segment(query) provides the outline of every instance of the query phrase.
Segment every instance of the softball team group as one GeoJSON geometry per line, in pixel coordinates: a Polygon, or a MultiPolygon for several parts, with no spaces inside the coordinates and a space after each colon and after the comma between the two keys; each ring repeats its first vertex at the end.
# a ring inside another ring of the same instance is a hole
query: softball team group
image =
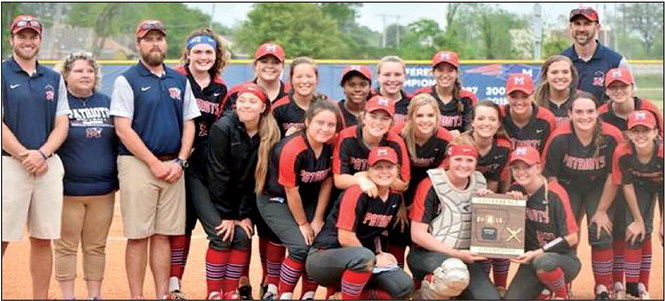
{"type": "MultiPolygon", "coordinates": [[[[56,154],[40,149],[38,159],[63,161],[64,181],[61,233],[37,237],[55,240],[55,270],[64,298],[73,298],[77,247],[82,243],[84,271],[90,298],[99,298],[104,271],[104,248],[112,218],[115,191],[119,188],[127,247],[126,264],[131,298],[143,299],[143,283],[148,262],[154,275],[157,298],[184,299],[182,280],[195,224],[199,221],[209,241],[205,259],[207,299],[314,299],[318,286],[325,286],[327,299],[568,299],[582,265],[591,265],[595,282],[593,292],[597,299],[648,298],[654,214],[661,214],[661,223],[655,229],[663,240],[663,118],[651,101],[636,96],[636,84],[629,68],[617,66],[608,69],[601,80],[604,90],[601,99],[583,89],[581,73],[567,55],[554,55],[543,63],[537,86],[528,74],[510,74],[506,82],[506,106],[480,99],[462,87],[458,54],[450,51],[435,52],[431,64],[435,84],[410,94],[404,90],[406,65],[397,55],[380,58],[375,75],[366,65],[345,66],[339,83],[346,97],[337,102],[316,91],[320,76],[315,61],[307,57],[294,58],[288,69],[288,83],[281,80],[287,58],[282,46],[271,42],[259,46],[254,55],[255,78],[228,89],[220,76],[229,56],[218,35],[206,28],[189,35],[180,66],[174,69],[163,66],[167,31],[159,20],[141,22],[136,33],[141,62],[116,79],[111,98],[96,91],[100,70],[92,55],[73,52],[59,67],[68,96],[55,114],[69,113],[69,133],[56,154]],[[525,253],[514,259],[486,258],[470,251],[471,197],[501,192],[526,201],[525,253]],[[591,263],[579,261],[576,249],[580,242],[580,224],[586,214],[591,263]],[[249,283],[252,241],[258,242],[262,283],[249,283]],[[510,284],[507,278],[511,262],[519,266],[510,284]],[[293,294],[299,280],[302,292],[293,294]]],[[[10,37],[15,57],[3,63],[3,126],[21,142],[20,106],[12,96],[12,76],[35,77],[19,71],[26,52],[22,39],[41,41],[41,26],[25,15],[14,20],[10,37]]],[[[48,171],[15,148],[8,148],[3,138],[3,187],[10,187],[6,162],[35,180],[48,171]]],[[[571,28],[598,25],[595,11],[584,8],[571,11],[571,28]]],[[[11,239],[6,228],[6,190],[3,194],[3,255],[8,242],[19,239],[26,220],[15,222],[11,239]]],[[[30,231],[39,217],[29,216],[30,231]]]]}

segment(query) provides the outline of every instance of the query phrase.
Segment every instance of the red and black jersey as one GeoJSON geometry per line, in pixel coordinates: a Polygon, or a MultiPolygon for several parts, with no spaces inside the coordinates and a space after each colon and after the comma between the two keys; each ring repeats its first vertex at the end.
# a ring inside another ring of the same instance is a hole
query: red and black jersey
{"type": "MultiPolygon", "coordinates": [[[[338,135],[334,150],[332,168],[334,174],[348,174],[352,175],[358,172],[366,171],[368,168],[368,160],[370,149],[365,145],[362,135],[362,126],[358,125],[349,127],[341,131],[338,135]]],[[[385,146],[393,148],[398,155],[400,168],[400,178],[405,182],[411,180],[410,167],[407,149],[401,137],[393,132],[389,131],[384,136],[378,146],[385,146]]]]}
{"type": "MultiPolygon", "coordinates": [[[[412,97],[412,95],[401,89],[402,98],[395,103],[395,114],[393,118],[397,124],[398,123],[405,122],[407,116],[408,110],[408,106],[412,97]]],[[[371,91],[369,98],[375,95],[380,95],[380,88],[376,88],[378,89],[371,91]]]]}
{"type": "Polygon", "coordinates": [[[482,173],[486,180],[498,182],[502,180],[509,180],[510,176],[510,172],[508,166],[508,162],[512,146],[510,141],[504,138],[497,138],[492,141],[492,146],[489,152],[483,156],[481,155],[479,158],[476,170],[482,173]]]}
{"type": "MultiPolygon", "coordinates": [[[[439,127],[434,135],[429,138],[423,145],[416,145],[416,160],[409,153],[409,157],[411,168],[410,172],[413,185],[409,185],[409,188],[404,193],[405,200],[407,205],[411,204],[416,185],[418,183],[425,178],[428,177],[426,170],[439,167],[443,162],[445,158],[445,153],[449,143],[453,140],[453,136],[444,127],[439,127]]],[[[399,135],[407,124],[401,123],[392,127],[391,131],[399,135]]]]}
{"type": "Polygon", "coordinates": [[[570,92],[567,100],[560,105],[558,105],[549,100],[546,100],[547,105],[547,109],[555,116],[555,127],[558,127],[563,124],[569,122],[569,118],[568,116],[570,105],[572,101],[575,97],[581,90],[574,90],[570,89],[570,92]]]}
{"type": "Polygon", "coordinates": [[[344,99],[343,99],[338,102],[338,105],[342,114],[344,125],[343,123],[343,128],[345,128],[359,124],[358,123],[358,117],[350,112],[346,107],[345,104],[344,106],[346,100],[344,99]]]}
{"type": "MultiPolygon", "coordinates": [[[[544,202],[545,194],[545,185],[528,198],[526,205],[525,240],[525,251],[535,250],[558,238],[569,234],[578,232],[578,227],[575,216],[572,211],[567,191],[556,181],[551,181],[548,183],[547,206],[544,202]]],[[[526,195],[524,188],[518,184],[513,184],[508,191],[519,191],[526,195]]]]}
{"type": "Polygon", "coordinates": [[[612,180],[615,185],[638,184],[642,186],[652,187],[654,191],[662,191],[664,186],[664,167],[663,144],[659,140],[654,146],[654,151],[650,160],[645,164],[639,161],[636,151],[633,144],[622,144],[615,150],[612,174],[612,180]]]}
{"type": "MultiPolygon", "coordinates": [[[[598,110],[599,115],[604,121],[613,125],[619,129],[624,132],[628,130],[627,123],[627,119],[622,118],[616,115],[612,105],[612,100],[602,105],[598,110]]],[[[634,97],[634,106],[635,110],[645,110],[653,114],[657,122],[657,126],[662,137],[663,134],[663,118],[658,107],[654,105],[650,100],[634,97]]]]}
{"type": "Polygon", "coordinates": [[[434,188],[430,177],[425,177],[417,186],[415,193],[411,210],[409,213],[409,218],[414,221],[427,224],[430,224],[432,220],[441,214],[442,208],[441,203],[434,188]]]}
{"type": "MultiPolygon", "coordinates": [[[[227,95],[223,102],[220,113],[221,114],[228,111],[235,110],[235,104],[238,96],[238,92],[241,87],[246,84],[251,83],[257,84],[258,80],[254,79],[255,80],[246,82],[233,86],[227,95]]],[[[274,99],[270,99],[271,103],[272,103],[281,98],[285,96],[291,92],[291,86],[289,83],[285,83],[280,80],[280,88],[279,92],[274,99]]]]}
{"type": "Polygon", "coordinates": [[[529,121],[523,128],[519,128],[514,122],[510,112],[510,104],[500,106],[501,110],[502,125],[513,143],[513,148],[530,146],[536,148],[542,153],[545,143],[550,134],[555,128],[555,117],[550,111],[535,104],[532,103],[533,111],[529,121]]]}
{"type": "Polygon", "coordinates": [[[299,187],[299,191],[304,207],[311,205],[315,206],[318,201],[319,193],[322,182],[330,175],[332,156],[332,144],[325,144],[319,157],[317,158],[313,150],[309,144],[304,133],[298,133],[285,138],[282,140],[271,150],[265,191],[268,196],[286,198],[285,188],[299,187]]]}
{"type": "Polygon", "coordinates": [[[205,173],[206,164],[203,152],[207,144],[208,133],[213,123],[219,119],[218,111],[224,98],[226,97],[227,92],[227,88],[223,80],[218,76],[212,79],[208,86],[204,88],[200,87],[189,70],[188,65],[181,65],[173,69],[177,72],[186,76],[189,82],[198,107],[202,115],[194,119],[195,125],[195,132],[194,141],[192,146],[193,150],[189,160],[192,170],[199,172],[205,173]]]}
{"type": "Polygon", "coordinates": [[[594,188],[595,185],[603,185],[606,178],[612,170],[612,157],[615,149],[623,140],[622,133],[615,127],[602,121],[602,137],[603,143],[599,146],[598,155],[595,155],[597,149],[596,144],[593,140],[589,145],[585,146],[578,139],[571,124],[565,124],[554,131],[547,143],[543,155],[544,160],[546,163],[544,173],[546,177],[555,177],[564,185],[568,187],[570,185],[584,189],[589,188],[594,188]]]}
{"type": "Polygon", "coordinates": [[[338,229],[341,229],[353,232],[364,247],[376,252],[376,240],[382,232],[391,229],[396,219],[396,215],[403,198],[398,194],[391,192],[385,201],[380,198],[372,198],[363,193],[359,186],[355,185],[345,190],[335,204],[331,212],[328,216],[324,227],[314,241],[312,247],[320,249],[329,249],[341,247],[338,238],[338,229]]]}
{"type": "Polygon", "coordinates": [[[294,127],[298,129],[303,129],[305,126],[305,110],[304,110],[298,106],[293,98],[293,94],[289,94],[275,101],[272,106],[272,111],[273,115],[276,120],[281,132],[281,136],[285,138],[285,134],[290,128],[294,127]]]}
{"type": "Polygon", "coordinates": [[[477,102],[477,98],[475,94],[466,90],[460,90],[459,97],[453,97],[451,101],[446,104],[441,100],[436,90],[436,85],[420,88],[413,94],[416,95],[423,93],[427,93],[434,97],[438,103],[441,115],[440,125],[450,131],[457,130],[461,133],[468,129],[471,123],[471,118],[473,107],[477,102]]]}

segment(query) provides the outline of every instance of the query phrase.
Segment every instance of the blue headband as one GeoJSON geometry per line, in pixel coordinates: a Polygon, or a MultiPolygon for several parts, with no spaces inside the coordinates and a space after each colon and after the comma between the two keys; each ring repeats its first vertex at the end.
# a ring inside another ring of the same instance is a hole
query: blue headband
{"type": "Polygon", "coordinates": [[[211,37],[207,35],[198,35],[200,36],[195,36],[191,38],[187,41],[187,49],[191,49],[195,46],[199,44],[205,44],[209,45],[214,48],[216,48],[217,44],[217,42],[211,37]]]}

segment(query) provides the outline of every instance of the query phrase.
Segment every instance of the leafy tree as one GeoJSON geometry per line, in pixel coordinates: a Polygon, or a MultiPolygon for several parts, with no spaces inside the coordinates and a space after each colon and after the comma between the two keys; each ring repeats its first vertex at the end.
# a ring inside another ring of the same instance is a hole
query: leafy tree
{"type": "Polygon", "coordinates": [[[335,20],[340,31],[345,34],[349,34],[353,29],[358,27],[356,20],[359,15],[357,10],[362,7],[362,3],[341,3],[330,2],[319,4],[322,12],[326,15],[331,17],[335,20]]]}
{"type": "Polygon", "coordinates": [[[621,4],[619,9],[623,15],[623,20],[625,28],[635,32],[639,35],[646,54],[649,55],[651,51],[657,36],[662,38],[663,30],[663,3],[633,3],[631,4],[621,4]]]}

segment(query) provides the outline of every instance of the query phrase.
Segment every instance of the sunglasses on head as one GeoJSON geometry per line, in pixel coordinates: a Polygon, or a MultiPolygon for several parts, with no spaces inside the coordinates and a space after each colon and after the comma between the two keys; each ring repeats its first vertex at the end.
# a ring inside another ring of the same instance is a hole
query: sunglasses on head
{"type": "Polygon", "coordinates": [[[149,22],[145,22],[140,25],[140,30],[158,30],[162,31],[165,30],[163,23],[162,23],[158,21],[153,21],[149,22]]]}
{"type": "Polygon", "coordinates": [[[32,27],[36,28],[40,28],[42,27],[41,24],[38,20],[34,19],[21,19],[14,24],[13,29],[17,28],[32,27]]]}
{"type": "Polygon", "coordinates": [[[586,15],[584,16],[591,15],[596,16],[596,14],[597,14],[595,10],[588,8],[580,8],[576,9],[573,9],[570,14],[571,18],[572,16],[581,15],[586,15]]]}

